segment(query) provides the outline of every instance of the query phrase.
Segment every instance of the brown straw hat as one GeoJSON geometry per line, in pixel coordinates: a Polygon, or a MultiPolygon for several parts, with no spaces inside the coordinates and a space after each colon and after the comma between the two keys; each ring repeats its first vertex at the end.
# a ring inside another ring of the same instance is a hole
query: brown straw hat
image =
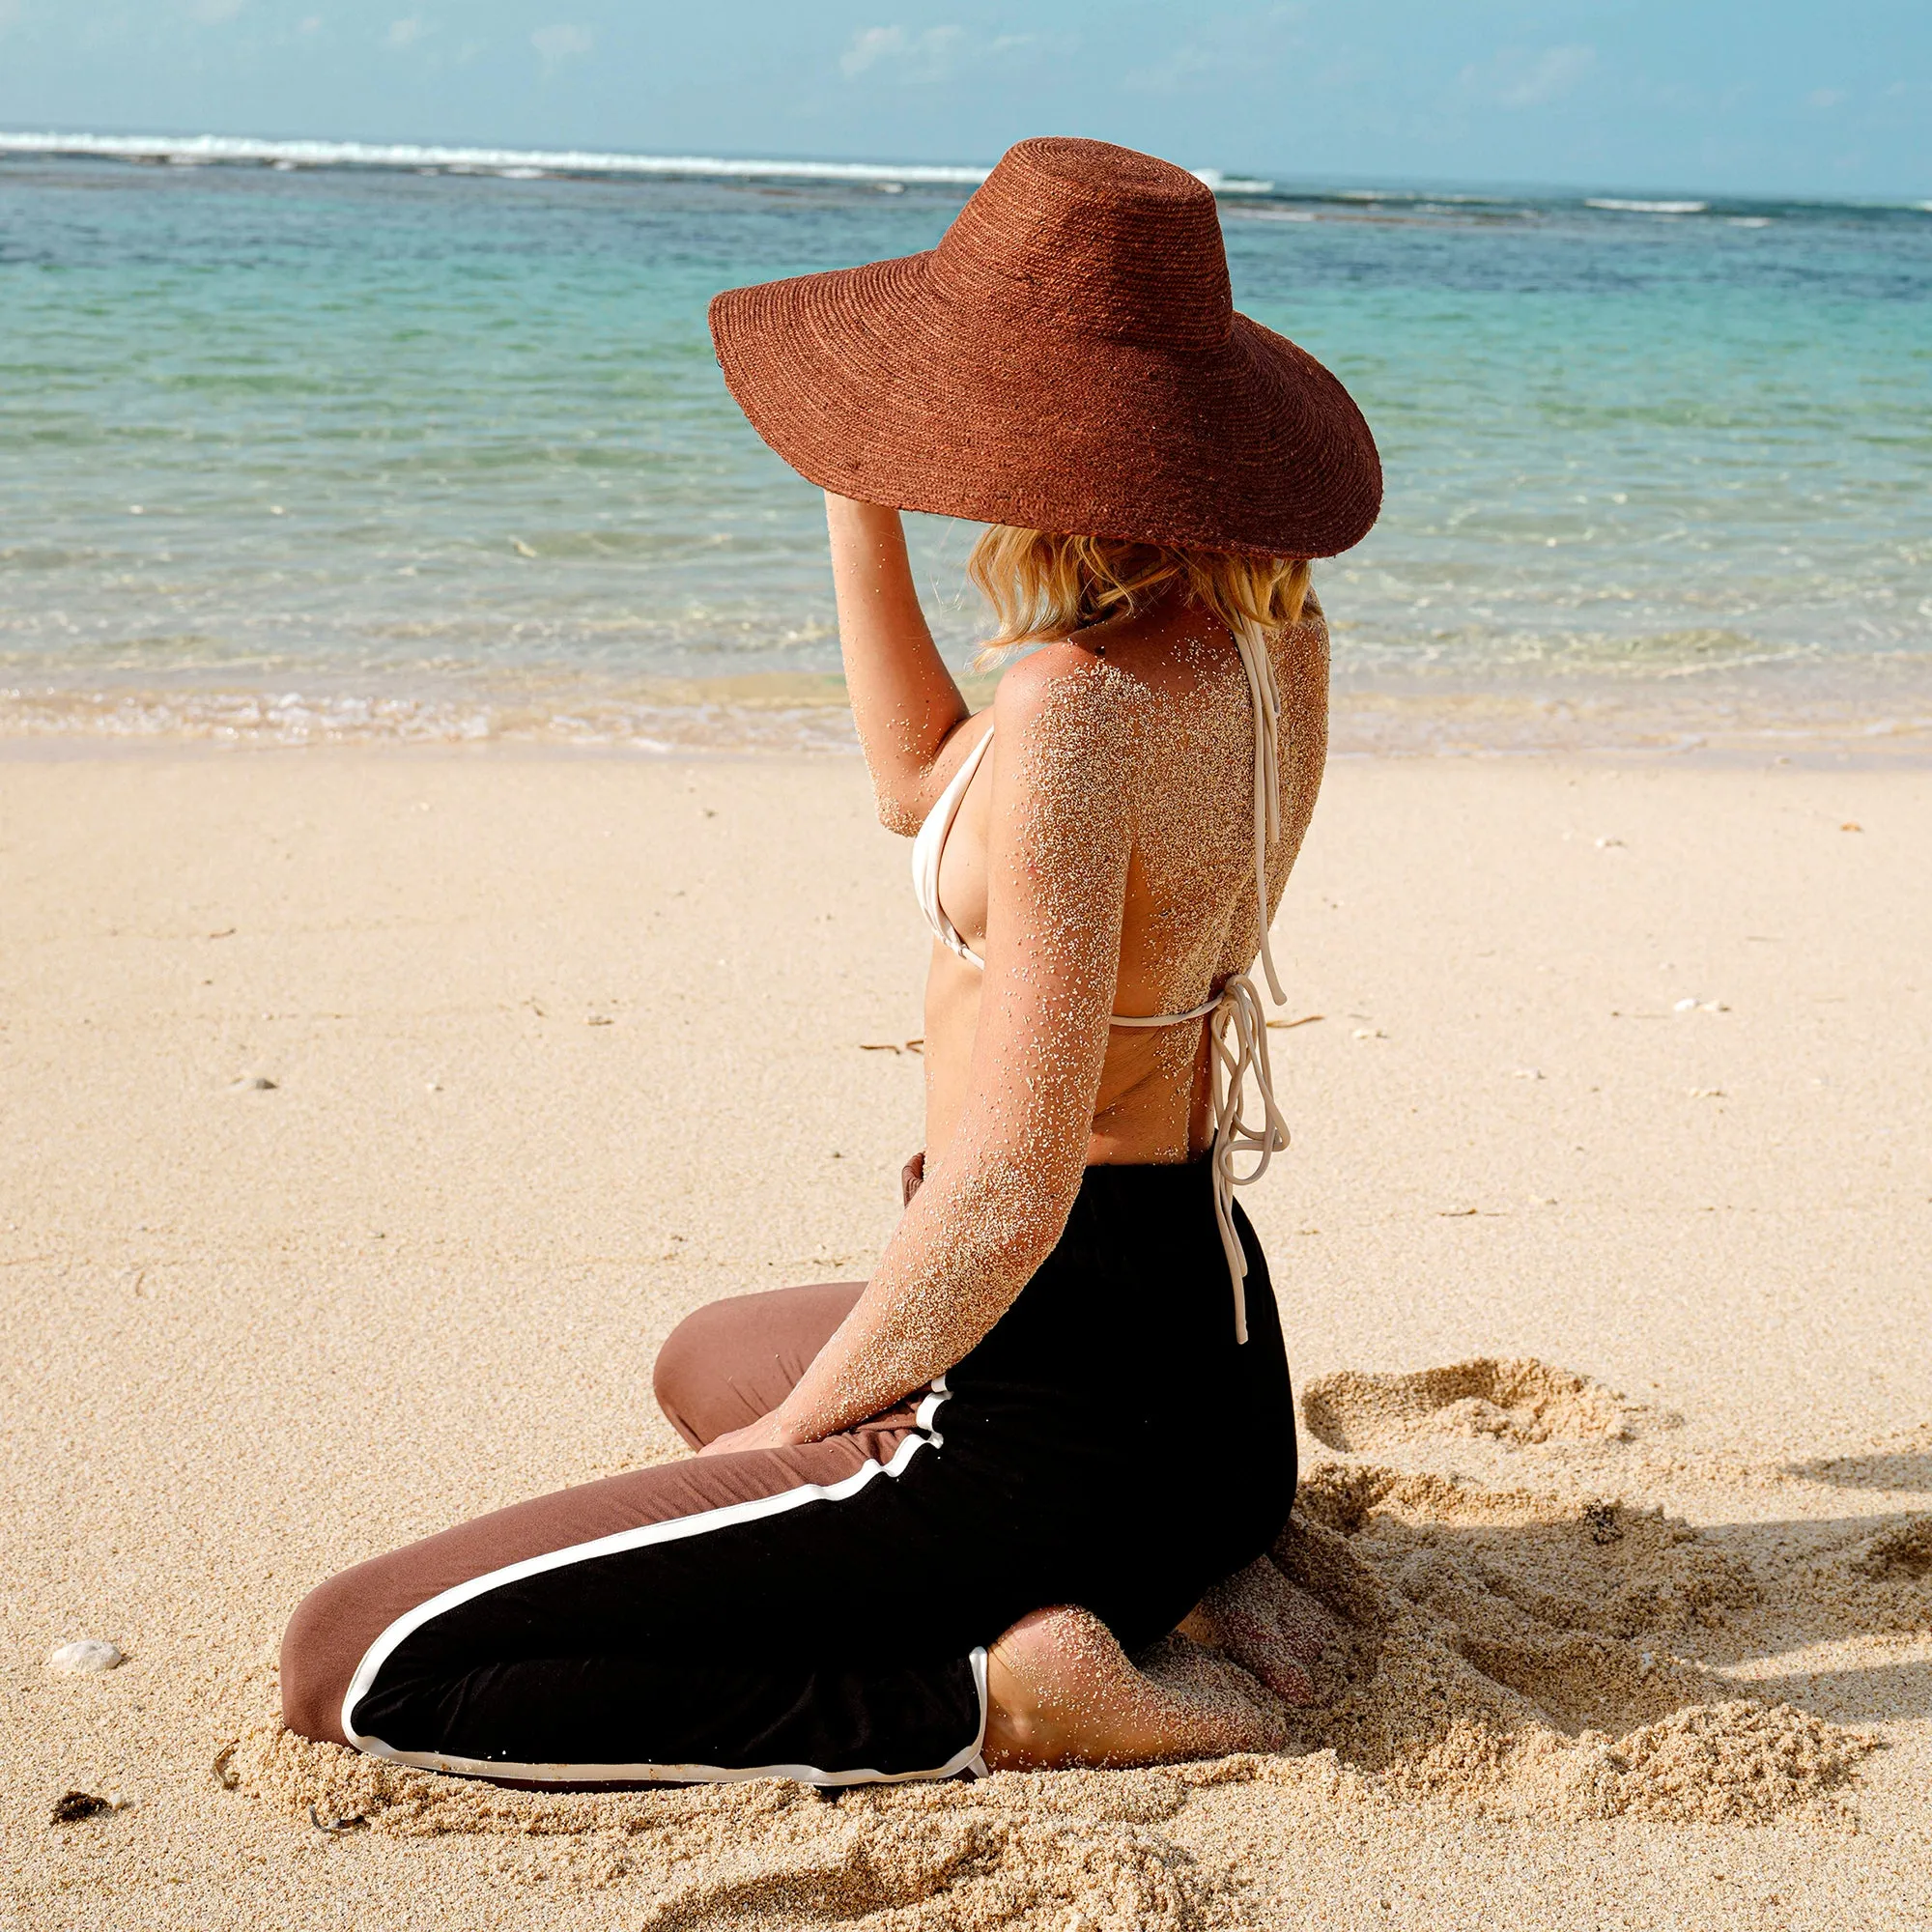
{"type": "Polygon", "coordinates": [[[1340,382],[1294,344],[1234,311],[1215,197],[1196,177],[1148,155],[1086,139],[1040,138],[1010,148],[931,252],[725,292],[712,301],[708,319],[726,384],[760,437],[809,480],[842,496],[978,521],[1164,544],[1302,557],[1332,555],[1359,542],[1375,522],[1382,497],[1380,465],[1369,426],[1340,382]]]}

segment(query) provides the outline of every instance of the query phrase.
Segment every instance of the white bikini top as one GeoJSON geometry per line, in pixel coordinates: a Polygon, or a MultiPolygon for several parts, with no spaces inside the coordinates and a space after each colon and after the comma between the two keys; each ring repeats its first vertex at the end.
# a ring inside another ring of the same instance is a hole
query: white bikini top
{"type": "MultiPolygon", "coordinates": [[[[1248,1264],[1233,1218],[1234,1189],[1261,1179],[1273,1153],[1287,1149],[1290,1134],[1272,1093],[1264,1010],[1259,991],[1245,972],[1236,972],[1206,1002],[1185,1011],[1146,1016],[1111,1014],[1116,1028],[1158,1029],[1208,1019],[1212,1052],[1211,1112],[1214,1127],[1211,1146],[1216,1217],[1233,1286],[1236,1341],[1247,1342],[1244,1286],[1248,1264]],[[1254,1078],[1264,1116],[1255,1126],[1241,1119],[1248,1078],[1254,1078]],[[1247,1152],[1258,1157],[1247,1174],[1236,1172],[1236,1157],[1247,1152]]],[[[1268,934],[1267,860],[1269,841],[1280,834],[1278,738],[1279,709],[1264,635],[1258,626],[1244,624],[1233,633],[1249,683],[1255,727],[1254,837],[1260,957],[1270,993],[1278,1005],[1284,999],[1271,955],[1268,934]]],[[[965,962],[983,970],[985,961],[966,945],[940,904],[938,886],[941,859],[963,798],[993,741],[989,727],[923,822],[912,850],[912,874],[918,901],[935,937],[965,962]]]]}

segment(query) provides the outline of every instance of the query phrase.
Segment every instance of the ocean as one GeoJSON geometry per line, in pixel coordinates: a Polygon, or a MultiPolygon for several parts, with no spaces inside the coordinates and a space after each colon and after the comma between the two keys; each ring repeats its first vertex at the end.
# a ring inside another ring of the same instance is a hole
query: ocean
{"type": "MultiPolygon", "coordinates": [[[[722,387],[703,322],[718,288],[930,247],[970,191],[975,171],[463,152],[155,142],[69,154],[0,139],[0,734],[309,741],[343,738],[515,739],[662,749],[848,749],[818,496],[759,443],[722,387]]],[[[1872,757],[1932,753],[1932,208],[1217,181],[1237,306],[1307,347],[1348,381],[1378,436],[1388,478],[1383,521],[1359,550],[1317,568],[1334,638],[1341,750],[1424,753],[1635,748],[1872,757]]],[[[920,517],[913,543],[936,634],[963,666],[981,619],[960,573],[972,527],[920,517]]]]}

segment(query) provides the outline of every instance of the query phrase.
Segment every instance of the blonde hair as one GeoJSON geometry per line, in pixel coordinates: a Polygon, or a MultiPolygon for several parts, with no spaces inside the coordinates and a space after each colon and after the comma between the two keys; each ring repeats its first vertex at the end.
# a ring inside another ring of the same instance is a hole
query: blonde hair
{"type": "Polygon", "coordinates": [[[1201,550],[996,525],[983,531],[967,561],[967,575],[991,604],[999,629],[978,653],[976,668],[992,668],[1020,646],[1066,635],[1110,617],[1131,615],[1175,584],[1233,631],[1245,619],[1274,633],[1298,623],[1311,583],[1307,559],[1201,550]]]}

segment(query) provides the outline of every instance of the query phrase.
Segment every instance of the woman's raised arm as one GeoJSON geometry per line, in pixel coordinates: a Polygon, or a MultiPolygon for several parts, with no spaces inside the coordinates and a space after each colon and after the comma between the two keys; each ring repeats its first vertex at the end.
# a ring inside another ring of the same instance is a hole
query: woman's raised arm
{"type": "Polygon", "coordinates": [[[858,1303],[778,1411],[713,1447],[727,1449],[819,1439],[887,1408],[960,1360],[992,1328],[1058,1241],[1083,1179],[1117,977],[1131,833],[1128,731],[1112,674],[1075,645],[1051,644],[1005,675],[994,707],[997,731],[988,862],[987,962],[974,1048],[971,1094],[954,1139],[914,1198],[858,1303]]]}
{"type": "Polygon", "coordinates": [[[898,511],[828,494],[826,503],[842,657],[850,699],[876,795],[880,818],[889,829],[909,835],[918,829],[945,782],[935,766],[947,742],[970,714],[964,698],[935,647],[917,596],[898,511]]]}

